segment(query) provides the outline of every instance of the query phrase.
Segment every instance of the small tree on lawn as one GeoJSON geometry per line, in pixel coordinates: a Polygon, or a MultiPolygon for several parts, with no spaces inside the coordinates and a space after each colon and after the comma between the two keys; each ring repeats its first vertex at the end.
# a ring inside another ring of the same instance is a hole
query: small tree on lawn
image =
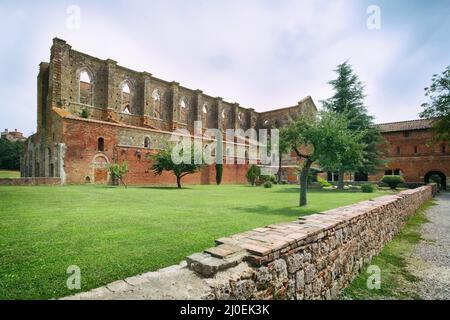
{"type": "Polygon", "coordinates": [[[299,158],[303,160],[300,173],[300,194],[299,205],[304,207],[307,203],[307,188],[309,171],[313,163],[318,162],[321,166],[329,168],[337,168],[346,159],[350,157],[362,160],[363,154],[363,147],[360,134],[354,132],[349,130],[346,118],[338,114],[331,112],[323,112],[312,118],[301,117],[280,131],[280,140],[286,141],[299,158]]]}
{"type": "MultiPolygon", "coordinates": [[[[175,175],[178,188],[181,188],[181,180],[184,176],[195,173],[202,168],[203,164],[196,164],[194,161],[194,154],[195,153],[191,152],[191,159],[190,163],[186,163],[182,162],[178,164],[174,162],[172,158],[172,153],[174,146],[169,145],[155,154],[150,156],[153,163],[151,168],[156,175],[161,175],[165,171],[171,172],[175,175]]],[[[179,150],[180,154],[180,158],[183,151],[181,147],[179,150]]]]}
{"type": "Polygon", "coordinates": [[[386,184],[393,190],[394,190],[401,184],[405,182],[404,178],[402,176],[398,175],[384,175],[381,181],[386,184]]]}
{"type": "Polygon", "coordinates": [[[111,179],[113,185],[119,185],[121,181],[122,183],[125,187],[127,187],[124,181],[123,182],[123,178],[128,171],[128,166],[126,162],[124,162],[121,164],[114,163],[108,167],[111,179]]]}
{"type": "Polygon", "coordinates": [[[249,183],[253,186],[255,185],[261,174],[261,169],[257,166],[253,164],[250,167],[246,174],[247,179],[249,183]]]}

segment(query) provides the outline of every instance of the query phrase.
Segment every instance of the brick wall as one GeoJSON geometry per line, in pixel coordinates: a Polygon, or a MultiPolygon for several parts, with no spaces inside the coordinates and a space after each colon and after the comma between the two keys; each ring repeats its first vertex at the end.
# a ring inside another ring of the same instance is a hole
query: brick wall
{"type": "Polygon", "coordinates": [[[69,297],[67,299],[335,299],[344,288],[362,271],[364,267],[401,229],[409,217],[437,192],[435,184],[401,192],[396,195],[383,196],[378,198],[304,217],[296,221],[271,225],[228,237],[216,240],[217,246],[208,249],[201,253],[192,254],[178,265],[116,281],[103,287],[69,297]]]}
{"type": "MultiPolygon", "coordinates": [[[[109,183],[109,177],[106,173],[108,163],[127,163],[129,170],[124,179],[125,183],[132,185],[163,184],[176,184],[176,179],[173,174],[165,172],[160,176],[154,174],[151,169],[151,162],[147,156],[157,152],[157,148],[161,147],[166,134],[153,131],[128,128],[112,124],[99,125],[95,122],[64,119],[64,130],[62,135],[66,148],[64,160],[64,166],[66,174],[66,182],[70,184],[95,183],[109,183]],[[98,151],[98,138],[104,138],[104,151],[98,151]],[[150,137],[151,149],[147,149],[143,146],[145,137],[150,137]]],[[[226,184],[241,183],[247,183],[246,175],[249,165],[224,164],[222,183],[226,184]]],[[[185,176],[182,180],[182,184],[215,184],[215,166],[207,166],[199,172],[185,176]]]]}
{"type": "Polygon", "coordinates": [[[432,129],[423,129],[423,130],[388,132],[382,134],[388,143],[387,152],[387,156],[388,162],[385,168],[374,175],[369,176],[369,180],[375,182],[379,181],[383,176],[386,170],[393,171],[399,169],[406,182],[411,184],[426,183],[425,178],[428,173],[433,172],[441,172],[447,179],[447,185],[450,185],[449,175],[450,177],[450,148],[447,142],[443,142],[435,144],[430,144],[433,134],[432,129]],[[446,146],[445,151],[441,150],[442,145],[446,146]]]}

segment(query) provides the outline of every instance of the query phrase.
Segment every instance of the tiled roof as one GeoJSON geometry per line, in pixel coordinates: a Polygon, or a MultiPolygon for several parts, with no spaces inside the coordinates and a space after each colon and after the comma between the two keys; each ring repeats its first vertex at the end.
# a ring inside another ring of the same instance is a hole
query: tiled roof
{"type": "Polygon", "coordinates": [[[418,130],[427,129],[431,128],[431,121],[426,119],[416,119],[418,120],[414,120],[397,122],[378,124],[377,123],[377,127],[382,131],[380,132],[394,132],[401,131],[418,130]]]}

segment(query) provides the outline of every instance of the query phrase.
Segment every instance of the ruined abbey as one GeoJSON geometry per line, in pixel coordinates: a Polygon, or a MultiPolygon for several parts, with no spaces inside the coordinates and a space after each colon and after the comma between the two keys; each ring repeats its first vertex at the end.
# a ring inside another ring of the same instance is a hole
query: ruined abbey
{"type": "MultiPolygon", "coordinates": [[[[155,176],[151,170],[148,155],[157,151],[175,129],[183,128],[193,133],[194,121],[201,121],[203,128],[235,129],[240,128],[244,130],[277,127],[287,123],[300,114],[315,114],[316,107],[312,99],[308,96],[294,106],[266,112],[257,112],[251,108],[245,108],[236,103],[230,103],[219,97],[212,97],[199,90],[188,89],[175,82],[164,81],[147,72],[137,72],[121,66],[111,59],[102,60],[74,50],[63,40],[55,38],[51,50],[50,62],[41,62],[38,77],[37,132],[27,140],[21,168],[21,177],[59,177],[62,183],[76,184],[87,183],[109,183],[108,164],[127,162],[129,169],[125,181],[130,184],[155,184],[174,183],[174,178],[169,174],[155,176]]],[[[246,183],[245,174],[248,168],[248,161],[244,164],[224,164],[223,183],[246,183]]],[[[208,166],[198,173],[186,177],[186,183],[215,183],[215,166],[208,166]]],[[[283,179],[294,182],[297,178],[295,160],[287,156],[283,162],[283,179]]]]}
{"type": "MultiPolygon", "coordinates": [[[[21,177],[31,177],[41,183],[81,184],[86,183],[109,183],[108,164],[127,162],[129,169],[125,179],[128,184],[161,184],[174,183],[174,177],[168,173],[158,176],[153,174],[148,156],[162,148],[165,142],[175,129],[186,129],[193,137],[195,120],[201,122],[203,129],[216,128],[224,132],[228,129],[268,129],[285,125],[301,114],[310,116],[318,111],[310,96],[303,99],[294,106],[262,112],[225,101],[219,97],[212,97],[199,90],[193,90],[182,86],[178,83],[164,81],[147,72],[137,72],[121,66],[111,59],[102,60],[74,50],[63,40],[55,38],[52,44],[50,62],[41,62],[38,77],[37,132],[26,140],[21,169],[21,177]]],[[[384,174],[402,174],[409,185],[420,185],[438,179],[444,188],[449,184],[450,166],[450,149],[445,142],[433,145],[428,144],[433,134],[428,120],[414,120],[377,125],[388,143],[386,167],[371,175],[356,173],[346,174],[344,179],[349,182],[369,181],[378,182],[384,174]]],[[[261,159],[254,159],[246,153],[244,161],[223,164],[223,183],[246,183],[245,175],[250,163],[261,159]]],[[[298,158],[293,153],[283,155],[281,163],[281,179],[291,183],[298,182],[298,158]]],[[[215,166],[211,165],[192,175],[186,176],[185,182],[195,184],[215,183],[215,166]]],[[[323,172],[318,174],[332,183],[338,180],[337,173],[323,172]]],[[[237,157],[236,152],[232,152],[233,157],[237,157]]],[[[238,145],[233,141],[232,148],[238,145]]]]}

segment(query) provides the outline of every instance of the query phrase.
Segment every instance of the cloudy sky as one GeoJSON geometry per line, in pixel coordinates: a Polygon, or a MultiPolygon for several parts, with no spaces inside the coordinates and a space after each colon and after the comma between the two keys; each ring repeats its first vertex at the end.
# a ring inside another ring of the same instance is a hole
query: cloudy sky
{"type": "Polygon", "coordinates": [[[0,11],[1,48],[0,53],[0,128],[19,129],[28,135],[36,130],[36,78],[40,61],[49,61],[49,51],[53,37],[63,38],[75,49],[103,59],[110,58],[116,60],[120,65],[140,71],[147,71],[160,78],[170,81],[175,80],[192,89],[201,88],[205,93],[261,111],[293,105],[307,95],[311,95],[317,104],[332,94],[328,81],[334,77],[333,68],[348,59],[366,86],[366,105],[378,122],[407,120],[416,118],[424,99],[423,88],[428,85],[432,74],[441,72],[450,62],[450,0],[417,1],[413,0],[307,0],[254,0],[88,1],[17,1],[1,0],[0,11]],[[366,24],[373,11],[368,14],[367,10],[372,4],[380,7],[380,29],[369,29],[366,24]],[[80,9],[80,24],[74,23],[73,6],[80,9]]]}

